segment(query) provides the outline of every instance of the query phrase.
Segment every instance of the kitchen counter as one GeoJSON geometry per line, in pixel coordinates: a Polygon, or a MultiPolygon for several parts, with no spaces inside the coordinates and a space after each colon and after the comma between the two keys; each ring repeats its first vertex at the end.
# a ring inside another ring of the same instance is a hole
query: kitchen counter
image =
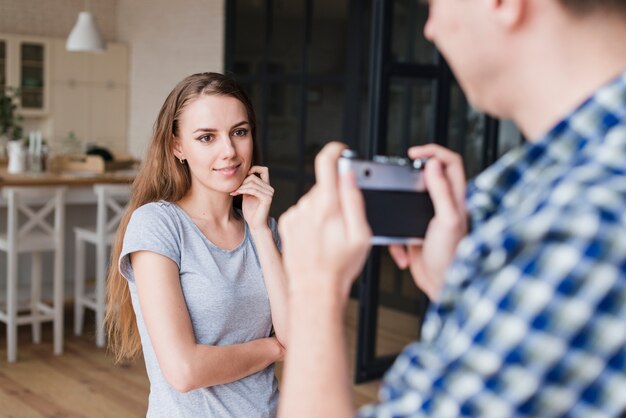
{"type": "MultiPolygon", "coordinates": [[[[73,172],[55,173],[51,172],[33,173],[9,174],[6,170],[6,166],[0,166],[0,190],[4,187],[19,187],[23,186],[32,187],[63,186],[67,186],[66,201],[67,204],[93,204],[97,201],[93,189],[93,185],[98,184],[131,184],[137,174],[137,170],[133,169],[129,170],[120,170],[101,173],[83,172],[73,172]]],[[[0,208],[6,207],[6,200],[0,196],[0,208]]]]}
{"type": "Polygon", "coordinates": [[[0,187],[19,186],[59,186],[78,187],[91,186],[98,183],[117,184],[130,184],[134,180],[137,170],[121,170],[102,173],[80,172],[50,173],[52,172],[11,174],[6,171],[6,167],[0,167],[0,187]]]}

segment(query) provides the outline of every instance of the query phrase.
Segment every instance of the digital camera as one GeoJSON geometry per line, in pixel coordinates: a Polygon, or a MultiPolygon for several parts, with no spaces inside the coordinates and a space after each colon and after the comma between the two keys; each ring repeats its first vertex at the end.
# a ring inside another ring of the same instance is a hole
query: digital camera
{"type": "Polygon", "coordinates": [[[409,244],[421,242],[425,234],[429,221],[434,215],[434,209],[423,179],[423,169],[427,160],[412,160],[398,157],[376,156],[371,160],[359,160],[356,153],[351,150],[344,150],[340,156],[338,169],[340,174],[351,171],[354,173],[358,187],[362,190],[365,202],[367,219],[373,234],[372,245],[409,244]]]}

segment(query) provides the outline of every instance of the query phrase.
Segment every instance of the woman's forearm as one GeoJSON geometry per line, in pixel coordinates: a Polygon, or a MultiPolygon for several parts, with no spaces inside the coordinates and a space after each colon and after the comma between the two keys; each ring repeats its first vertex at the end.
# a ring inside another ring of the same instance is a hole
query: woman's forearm
{"type": "Polygon", "coordinates": [[[263,338],[245,343],[225,346],[214,346],[197,344],[185,355],[180,356],[176,359],[169,358],[161,366],[165,376],[169,383],[177,390],[184,393],[195,389],[230,383],[246,377],[263,370],[276,361],[282,359],[282,348],[275,338],[263,338]]]}
{"type": "Polygon", "coordinates": [[[273,326],[277,337],[281,344],[286,347],[287,337],[287,294],[288,292],[286,275],[282,264],[281,255],[277,248],[273,237],[272,232],[268,227],[258,231],[252,231],[254,241],[257,251],[270,301],[273,326]]]}

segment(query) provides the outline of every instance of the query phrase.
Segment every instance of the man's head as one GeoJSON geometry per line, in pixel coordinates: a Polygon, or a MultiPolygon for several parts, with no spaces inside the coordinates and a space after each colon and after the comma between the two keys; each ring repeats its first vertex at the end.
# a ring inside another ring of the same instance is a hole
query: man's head
{"type": "Polygon", "coordinates": [[[581,16],[596,12],[612,12],[619,13],[626,16],[626,1],[622,0],[558,0],[563,7],[574,14],[581,16]]]}
{"type": "MultiPolygon", "coordinates": [[[[536,115],[519,115],[527,111],[540,110],[538,104],[548,101],[545,106],[564,112],[586,97],[591,84],[607,81],[608,72],[616,73],[621,63],[605,63],[607,57],[626,55],[621,46],[615,46],[626,34],[626,0],[430,0],[429,18],[424,29],[425,36],[435,43],[448,62],[470,102],[482,110],[497,117],[514,119],[519,124],[523,118],[530,120],[537,119],[536,115]],[[581,86],[580,91],[563,95],[564,90],[572,90],[573,86],[581,86]],[[552,102],[562,96],[565,102],[558,104],[552,102]]],[[[559,115],[552,115],[535,129],[520,126],[525,134],[539,134],[559,115]]]]}

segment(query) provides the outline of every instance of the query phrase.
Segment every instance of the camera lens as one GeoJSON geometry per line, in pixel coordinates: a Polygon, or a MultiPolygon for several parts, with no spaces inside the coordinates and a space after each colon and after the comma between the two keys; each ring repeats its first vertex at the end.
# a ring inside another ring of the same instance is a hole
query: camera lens
{"type": "Polygon", "coordinates": [[[366,177],[370,177],[371,172],[370,171],[367,167],[365,170],[364,168],[363,175],[366,177]]]}

